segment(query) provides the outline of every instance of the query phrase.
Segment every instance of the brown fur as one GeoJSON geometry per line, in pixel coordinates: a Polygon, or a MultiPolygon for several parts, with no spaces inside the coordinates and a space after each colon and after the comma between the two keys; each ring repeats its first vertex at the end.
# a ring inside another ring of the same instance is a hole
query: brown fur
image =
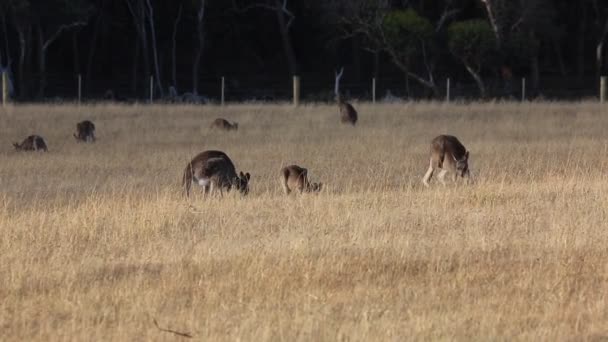
{"type": "Polygon", "coordinates": [[[202,186],[205,194],[212,193],[215,188],[219,188],[221,195],[224,188],[229,192],[233,186],[245,195],[249,192],[249,186],[250,174],[241,172],[238,176],[233,163],[230,159],[224,152],[210,150],[201,153],[194,157],[190,163],[185,168],[183,176],[182,183],[186,196],[189,196],[192,183],[195,182],[202,186]]]}
{"type": "Polygon", "coordinates": [[[307,174],[308,170],[297,165],[291,165],[282,168],[280,175],[281,183],[286,194],[296,190],[301,193],[306,192],[319,192],[322,188],[322,183],[310,183],[307,174]]]}
{"type": "Polygon", "coordinates": [[[95,142],[96,138],[95,137],[95,126],[91,121],[87,120],[77,123],[77,131],[74,135],[77,141],[90,142],[95,142]]]}
{"type": "Polygon", "coordinates": [[[222,118],[217,118],[212,122],[211,127],[213,129],[226,130],[224,131],[238,130],[238,123],[235,122],[231,123],[229,121],[222,118]]]}
{"type": "Polygon", "coordinates": [[[463,177],[470,177],[470,172],[468,168],[468,163],[469,153],[462,143],[455,137],[450,135],[440,135],[432,140],[430,151],[430,163],[429,168],[423,179],[423,183],[427,186],[436,168],[442,170],[439,176],[440,181],[445,184],[443,178],[444,174],[448,172],[452,174],[455,181],[458,176],[463,177]]]}
{"type": "Polygon", "coordinates": [[[48,149],[46,143],[42,137],[37,135],[31,135],[25,139],[20,144],[16,142],[13,145],[17,151],[41,151],[48,152],[48,149]]]}
{"type": "Polygon", "coordinates": [[[358,116],[357,112],[354,108],[350,103],[346,102],[339,96],[338,95],[338,100],[337,98],[340,113],[341,121],[341,122],[346,124],[349,123],[353,125],[354,126],[358,120],[358,116]]]}

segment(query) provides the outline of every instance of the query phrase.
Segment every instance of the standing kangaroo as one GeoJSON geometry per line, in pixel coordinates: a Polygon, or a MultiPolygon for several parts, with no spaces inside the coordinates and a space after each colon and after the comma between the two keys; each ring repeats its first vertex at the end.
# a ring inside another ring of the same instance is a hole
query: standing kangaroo
{"type": "Polygon", "coordinates": [[[339,83],[344,71],[344,68],[341,68],[340,72],[335,72],[335,95],[339,110],[340,114],[341,122],[346,124],[350,123],[354,126],[358,119],[358,114],[352,105],[344,100],[340,93],[339,87],[339,83]]]}
{"type": "Polygon", "coordinates": [[[77,131],[74,135],[77,141],[90,142],[95,142],[95,126],[91,121],[87,120],[77,123],[77,131]]]}
{"type": "Polygon", "coordinates": [[[454,182],[458,176],[464,178],[465,176],[470,180],[470,172],[468,168],[468,164],[469,152],[456,137],[449,135],[439,135],[431,141],[430,162],[429,168],[424,177],[423,180],[424,185],[428,187],[431,178],[435,169],[439,168],[441,170],[438,176],[441,183],[445,185],[444,175],[449,172],[452,173],[454,182]]]}
{"type": "Polygon", "coordinates": [[[216,187],[223,196],[222,188],[230,191],[233,186],[244,195],[248,195],[249,187],[250,174],[241,172],[237,176],[234,165],[230,159],[224,152],[210,150],[201,153],[194,157],[190,163],[185,168],[182,181],[182,185],[187,196],[189,196],[192,183],[196,183],[203,188],[205,195],[213,193],[216,187]]]}
{"type": "Polygon", "coordinates": [[[222,118],[217,118],[212,122],[211,127],[212,129],[216,129],[229,131],[234,130],[238,130],[238,123],[235,122],[231,123],[227,120],[222,118]]]}
{"type": "Polygon", "coordinates": [[[308,170],[297,165],[291,165],[282,168],[280,174],[280,179],[285,193],[288,194],[292,191],[296,190],[301,193],[306,192],[319,192],[322,188],[322,183],[310,183],[308,179],[307,174],[308,170]]]}
{"type": "Polygon", "coordinates": [[[37,135],[30,135],[20,144],[16,142],[12,144],[17,151],[41,151],[48,152],[47,146],[44,140],[41,136],[37,135]]]}

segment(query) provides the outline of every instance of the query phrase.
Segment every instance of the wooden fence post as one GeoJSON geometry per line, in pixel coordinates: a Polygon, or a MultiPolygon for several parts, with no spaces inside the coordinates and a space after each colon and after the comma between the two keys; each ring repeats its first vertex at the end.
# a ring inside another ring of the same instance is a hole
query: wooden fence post
{"type": "Polygon", "coordinates": [[[7,74],[6,72],[2,72],[2,103],[3,107],[6,106],[8,99],[8,89],[7,74]]]}
{"type": "Polygon", "coordinates": [[[376,80],[375,76],[372,80],[372,103],[375,104],[376,102],[376,80]]]}
{"type": "Polygon", "coordinates": [[[300,80],[299,76],[293,76],[293,105],[297,107],[298,105],[299,107],[300,97],[300,80]]]}
{"type": "Polygon", "coordinates": [[[79,107],[81,105],[82,93],[82,79],[81,74],[78,74],[77,81],[78,79],[78,103],[79,107]]]}
{"type": "Polygon", "coordinates": [[[607,81],[607,77],[605,76],[601,76],[600,81],[600,103],[604,103],[606,99],[607,81]]]}
{"type": "Polygon", "coordinates": [[[221,105],[224,106],[225,104],[225,78],[223,75],[221,78],[221,105]]]}
{"type": "Polygon", "coordinates": [[[154,77],[152,76],[150,76],[150,86],[149,103],[151,104],[153,103],[154,89],[154,77]]]}

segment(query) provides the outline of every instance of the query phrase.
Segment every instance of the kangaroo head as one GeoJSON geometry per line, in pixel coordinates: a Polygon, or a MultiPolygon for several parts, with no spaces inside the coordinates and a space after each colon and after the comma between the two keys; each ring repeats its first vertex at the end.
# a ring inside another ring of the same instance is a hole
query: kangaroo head
{"type": "Polygon", "coordinates": [[[311,186],[311,191],[314,192],[320,192],[322,189],[323,184],[321,183],[312,183],[311,186]]]}
{"type": "Polygon", "coordinates": [[[468,175],[468,163],[469,151],[466,151],[464,155],[460,158],[455,158],[457,157],[452,154],[452,156],[455,162],[456,169],[461,176],[462,177],[464,177],[467,173],[468,175]]]}
{"type": "Polygon", "coordinates": [[[240,176],[235,177],[234,182],[235,187],[244,195],[247,195],[249,191],[249,187],[250,175],[249,173],[245,173],[245,174],[241,171],[239,175],[240,176]]]}

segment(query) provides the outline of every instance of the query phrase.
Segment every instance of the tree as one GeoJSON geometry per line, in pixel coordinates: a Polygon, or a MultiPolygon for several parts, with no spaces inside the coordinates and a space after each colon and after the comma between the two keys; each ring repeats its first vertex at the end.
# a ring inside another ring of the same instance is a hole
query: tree
{"type": "Polygon", "coordinates": [[[438,96],[438,91],[434,76],[434,66],[430,57],[433,47],[434,30],[429,20],[420,16],[413,10],[396,10],[390,12],[385,18],[382,24],[381,35],[385,51],[391,56],[393,61],[407,76],[412,78],[433,91],[434,95],[438,96]],[[420,57],[426,71],[426,78],[412,71],[412,62],[415,57],[420,57]]]}
{"type": "Polygon", "coordinates": [[[604,1],[590,0],[595,16],[594,25],[594,30],[596,34],[595,54],[596,72],[598,80],[606,70],[604,70],[605,67],[606,51],[605,43],[608,38],[608,4],[604,1]]]}
{"type": "MultiPolygon", "coordinates": [[[[439,90],[435,80],[435,67],[439,54],[437,42],[443,33],[444,28],[455,15],[459,13],[461,9],[455,8],[455,0],[447,0],[437,7],[441,10],[434,23],[411,7],[404,9],[394,8],[391,1],[387,0],[332,0],[341,4],[346,10],[342,11],[342,21],[348,33],[361,35],[365,37],[364,43],[370,51],[380,49],[389,55],[393,64],[407,76],[431,91],[434,96],[439,96],[439,90]]],[[[414,2],[406,1],[404,5],[409,6],[414,2]]]]}
{"type": "Polygon", "coordinates": [[[163,89],[161,80],[160,69],[158,61],[158,57],[156,39],[156,31],[154,23],[154,14],[153,7],[150,0],[125,0],[133,20],[134,25],[140,41],[143,52],[144,68],[146,75],[150,75],[150,70],[148,32],[148,27],[150,31],[152,50],[152,56],[154,64],[154,68],[156,79],[156,86],[162,97],[163,93],[163,89]]]}
{"type": "Polygon", "coordinates": [[[450,51],[462,62],[466,69],[475,81],[479,89],[481,98],[486,98],[487,96],[485,85],[481,76],[481,70],[487,60],[495,50],[496,43],[496,39],[491,27],[486,20],[474,19],[465,21],[452,23],[448,29],[448,43],[450,51]]]}
{"type": "Polygon", "coordinates": [[[197,44],[197,50],[196,50],[192,68],[192,72],[193,86],[192,92],[196,97],[198,94],[198,84],[199,72],[202,55],[204,50],[205,36],[205,29],[204,24],[206,4],[206,0],[200,0],[200,3],[198,7],[196,19],[197,44]]]}
{"type": "Polygon", "coordinates": [[[291,31],[295,17],[293,13],[288,7],[288,0],[258,0],[258,2],[245,6],[239,6],[234,1],[234,8],[240,12],[244,12],[258,8],[269,10],[273,12],[276,18],[283,48],[289,71],[291,75],[298,75],[298,64],[296,54],[294,49],[290,31],[291,31]]]}
{"type": "Polygon", "coordinates": [[[43,97],[47,81],[47,57],[49,48],[66,32],[86,25],[93,6],[86,0],[50,0],[40,1],[18,0],[8,0],[8,7],[11,11],[14,27],[17,32],[20,48],[18,73],[20,92],[22,96],[26,94],[25,73],[25,66],[27,55],[31,50],[31,33],[36,35],[38,57],[37,61],[40,78],[38,90],[38,97],[43,97]]]}
{"type": "Polygon", "coordinates": [[[496,46],[504,61],[521,61],[529,66],[531,77],[531,87],[533,91],[537,91],[540,82],[539,57],[542,42],[553,40],[558,31],[554,22],[555,12],[552,2],[548,0],[479,0],[484,6],[496,39],[496,46]]]}

